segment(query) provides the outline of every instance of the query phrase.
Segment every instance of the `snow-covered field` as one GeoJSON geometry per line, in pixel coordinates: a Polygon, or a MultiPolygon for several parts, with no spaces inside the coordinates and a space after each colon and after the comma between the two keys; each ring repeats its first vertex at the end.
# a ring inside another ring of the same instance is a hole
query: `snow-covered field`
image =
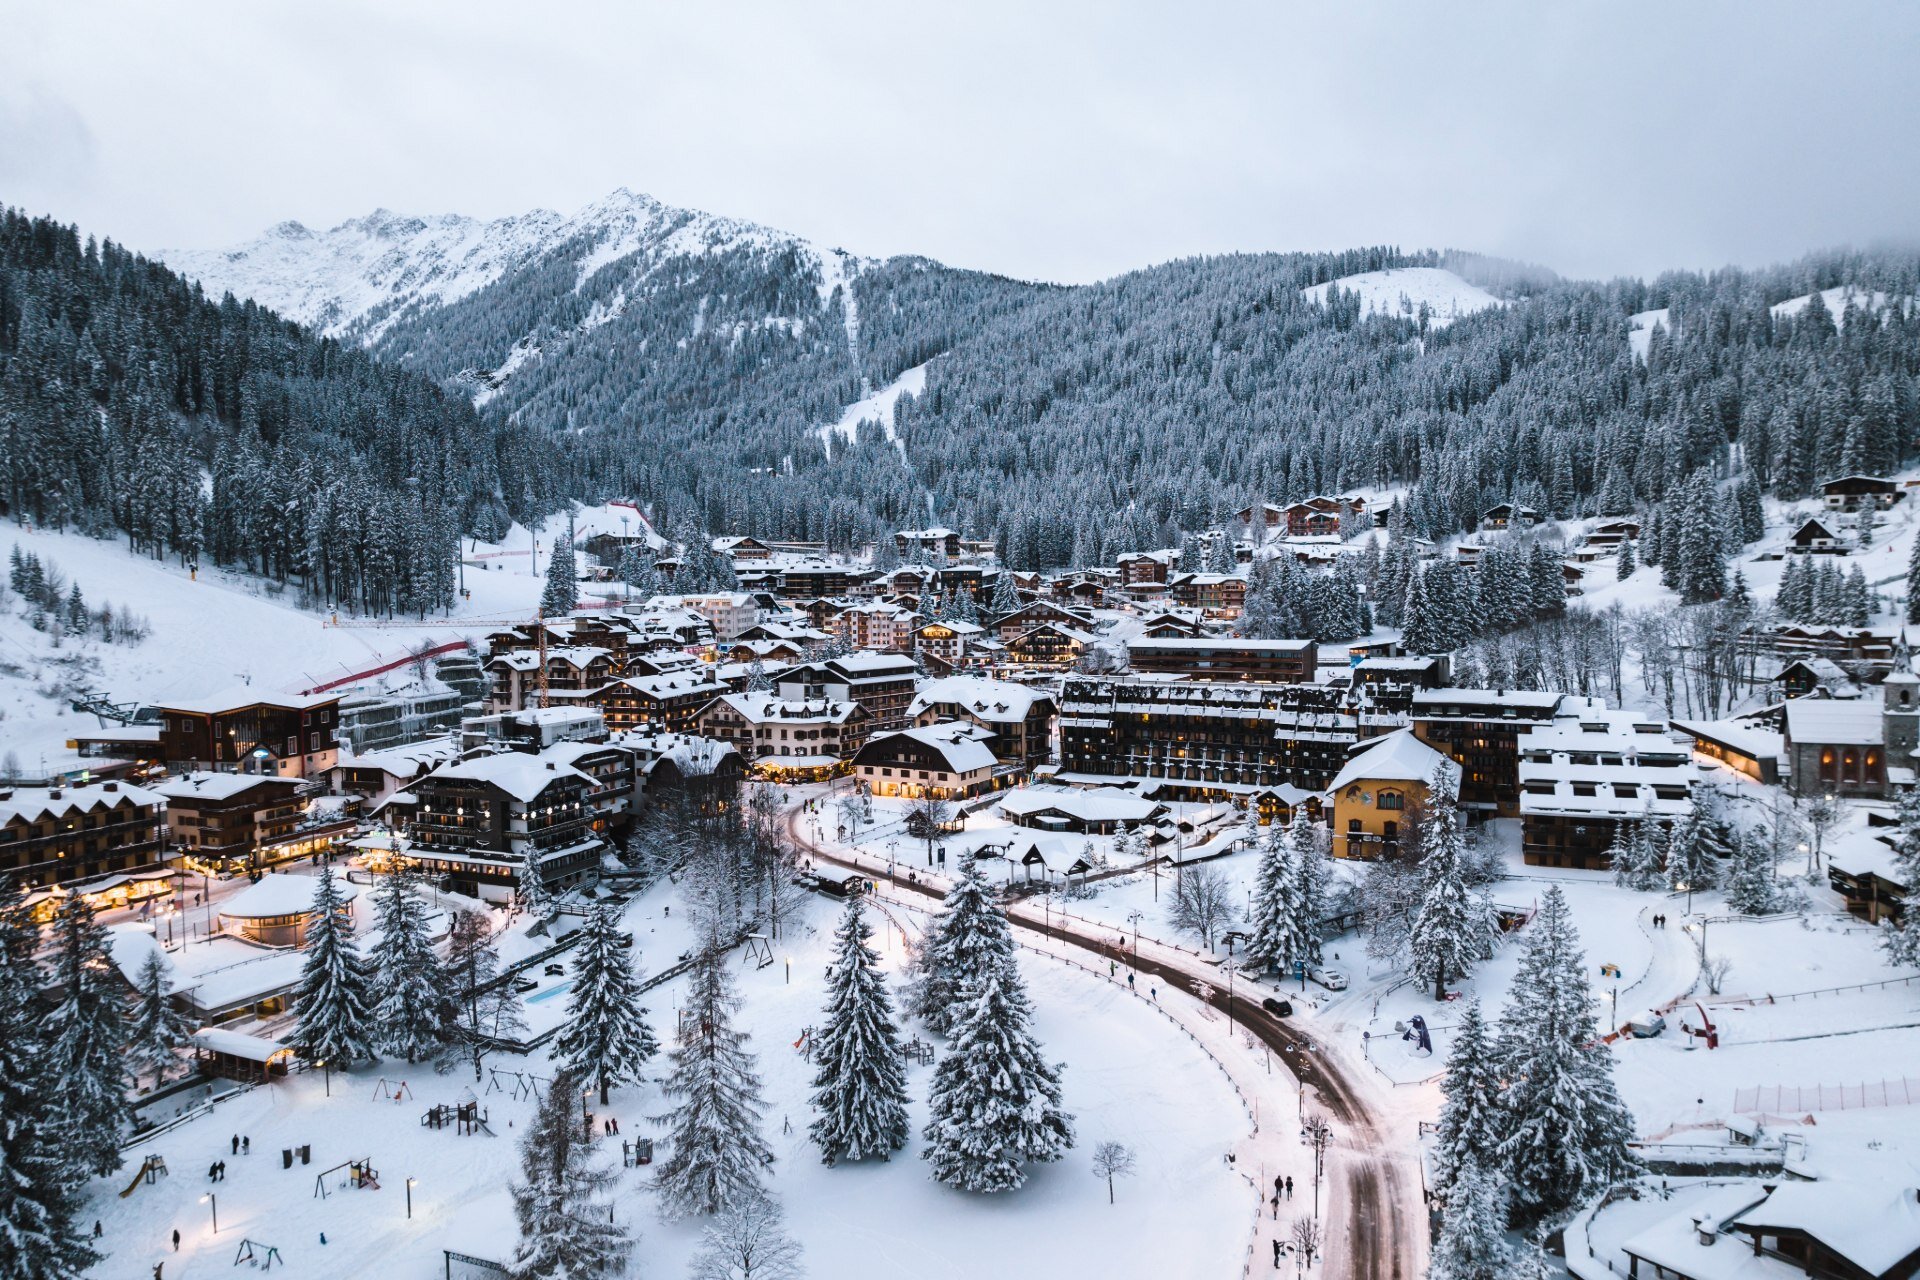
{"type": "Polygon", "coordinates": [[[1386,315],[1416,320],[1423,303],[1430,311],[1432,324],[1440,327],[1464,315],[1504,304],[1499,298],[1445,269],[1414,267],[1361,273],[1302,289],[1302,296],[1313,302],[1324,302],[1331,284],[1360,295],[1363,315],[1386,315]]]}
{"type": "MultiPolygon", "coordinates": [[[[1138,998],[1058,962],[1023,953],[1021,965],[1036,1011],[1035,1030],[1050,1057],[1064,1063],[1065,1104],[1076,1117],[1079,1144],[1060,1164],[1036,1167],[1025,1189],[996,1197],[967,1196],[931,1182],[917,1153],[930,1067],[910,1067],[916,1140],[891,1162],[824,1167],[804,1136],[811,1069],[791,1046],[820,1017],[823,968],[837,905],[816,898],[770,967],[734,964],[769,1103],[763,1128],[777,1156],[771,1181],[814,1277],[904,1272],[933,1278],[1001,1274],[1143,1276],[1232,1274],[1245,1250],[1249,1192],[1223,1161],[1223,1152],[1247,1131],[1246,1115],[1221,1071],[1138,998]],[[1111,1138],[1135,1149],[1139,1172],[1118,1183],[1116,1207],[1088,1166],[1093,1145],[1111,1138]]],[[[101,1277],[139,1275],[164,1258],[168,1280],[229,1274],[242,1238],[276,1246],[296,1274],[430,1279],[443,1274],[442,1249],[502,1259],[516,1238],[508,1184],[517,1174],[515,1139],[533,1112],[533,1101],[475,1083],[470,1072],[387,1064],[324,1078],[310,1073],[224,1101],[214,1112],[129,1151],[127,1171],[93,1183],[84,1215],[101,1220],[112,1257],[95,1270],[101,1277]],[[419,1116],[471,1088],[488,1110],[494,1138],[423,1128],[419,1116]],[[379,1189],[342,1188],[336,1172],[318,1198],[314,1178],[325,1167],[364,1157],[380,1172],[379,1189]],[[118,1195],[149,1150],[165,1156],[171,1175],[124,1198],[118,1195]],[[282,1147],[312,1144],[314,1165],[280,1168],[282,1147]],[[208,1186],[206,1167],[224,1157],[228,1180],[208,1186]],[[250,1156],[228,1154],[234,1133],[251,1138],[250,1156]],[[405,1215],[407,1178],[414,1179],[412,1220],[405,1215]],[[182,1252],[170,1252],[169,1232],[181,1230],[182,1252]]],[[[634,1274],[680,1277],[699,1241],[698,1223],[660,1223],[644,1170],[625,1170],[615,1193],[615,1212],[641,1235],[634,1274]]],[[[628,1136],[659,1135],[663,1098],[653,1084],[616,1091],[610,1113],[628,1136]]],[[[659,904],[641,898],[629,908],[643,962],[657,969],[673,962],[673,946],[651,940],[659,904]]],[[[674,981],[650,994],[655,1028],[670,1036],[681,986],[674,981]]],[[[875,918],[883,961],[891,969],[903,956],[896,929],[875,918]]],[[[495,1068],[549,1074],[543,1054],[528,1060],[496,1055],[495,1068]]],[[[619,1140],[600,1138],[608,1159],[620,1164],[619,1140]]]]}

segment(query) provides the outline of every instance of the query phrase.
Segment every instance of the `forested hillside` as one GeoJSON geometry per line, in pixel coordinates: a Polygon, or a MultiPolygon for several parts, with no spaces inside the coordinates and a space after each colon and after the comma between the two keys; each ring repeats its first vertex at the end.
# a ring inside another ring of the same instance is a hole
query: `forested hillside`
{"type": "Polygon", "coordinates": [[[422,376],[385,365],[365,351],[315,336],[249,302],[211,299],[168,269],[110,242],[83,241],[76,229],[9,210],[0,213],[0,475],[11,514],[40,524],[126,538],[134,549],[191,563],[206,558],[298,584],[314,604],[378,612],[420,612],[449,601],[457,534],[497,534],[513,518],[550,508],[565,478],[545,437],[481,421],[469,403],[422,376]]]}

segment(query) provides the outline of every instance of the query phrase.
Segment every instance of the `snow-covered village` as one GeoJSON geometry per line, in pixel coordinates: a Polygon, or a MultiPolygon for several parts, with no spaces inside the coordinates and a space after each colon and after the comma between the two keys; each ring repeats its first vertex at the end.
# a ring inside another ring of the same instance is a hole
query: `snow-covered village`
{"type": "Polygon", "coordinates": [[[1168,11],[818,14],[807,4],[710,14],[586,1],[558,12],[354,5],[353,36],[287,9],[14,6],[0,58],[0,1280],[198,1280],[256,1270],[324,1280],[792,1280],[874,1276],[1131,1280],[1920,1280],[1920,255],[1916,12],[1751,7],[1744,62],[1693,84],[1661,52],[1724,62],[1716,33],[1652,11],[1376,13],[1229,4],[1209,31],[1168,11]],[[1874,176],[1831,210],[1763,201],[1764,184],[1838,163],[1837,135],[1874,176]],[[1851,68],[1792,132],[1735,112],[1813,64],[1851,68]],[[1698,115],[1738,145],[1676,171],[1674,120],[1698,115]]]}

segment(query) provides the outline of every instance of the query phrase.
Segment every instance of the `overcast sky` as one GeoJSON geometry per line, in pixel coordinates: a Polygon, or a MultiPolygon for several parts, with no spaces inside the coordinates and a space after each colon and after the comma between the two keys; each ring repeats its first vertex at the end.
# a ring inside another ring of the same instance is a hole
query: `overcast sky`
{"type": "Polygon", "coordinates": [[[1376,243],[1482,249],[1584,276],[1783,260],[1813,247],[1920,238],[1920,4],[1399,5],[1128,2],[642,3],[194,0],[179,4],[0,0],[0,199],[145,249],[235,244],[286,218],[324,227],[375,208],[497,216],[543,206],[569,211],[621,185],[875,256],[904,252],[1025,276],[1084,281],[1176,256],[1232,250],[1329,249],[1376,243]]]}

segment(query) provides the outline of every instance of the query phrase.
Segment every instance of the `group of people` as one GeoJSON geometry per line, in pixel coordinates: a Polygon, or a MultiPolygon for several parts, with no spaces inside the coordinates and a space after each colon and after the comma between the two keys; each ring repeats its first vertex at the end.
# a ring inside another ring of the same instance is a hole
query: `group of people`
{"type": "MultiPolygon", "coordinates": [[[[1274,1188],[1271,1200],[1274,1221],[1277,1221],[1279,1206],[1283,1197],[1290,1202],[1293,1191],[1293,1182],[1291,1178],[1276,1174],[1274,1181],[1274,1188]]],[[[1279,1269],[1282,1265],[1282,1261],[1290,1247],[1287,1242],[1276,1236],[1272,1242],[1274,1268],[1279,1269]]]]}
{"type": "Polygon", "coordinates": [[[1665,913],[1656,914],[1651,917],[1651,922],[1654,928],[1664,929],[1667,923],[1667,919],[1665,913]]]}

